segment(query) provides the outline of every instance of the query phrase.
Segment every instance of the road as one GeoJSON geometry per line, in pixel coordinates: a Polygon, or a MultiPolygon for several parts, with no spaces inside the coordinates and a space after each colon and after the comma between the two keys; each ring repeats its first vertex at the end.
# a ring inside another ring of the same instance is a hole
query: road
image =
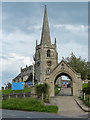
{"type": "Polygon", "coordinates": [[[36,112],[29,112],[25,111],[13,110],[7,110],[3,109],[2,112],[2,118],[64,118],[66,117],[55,114],[50,113],[36,112]]]}

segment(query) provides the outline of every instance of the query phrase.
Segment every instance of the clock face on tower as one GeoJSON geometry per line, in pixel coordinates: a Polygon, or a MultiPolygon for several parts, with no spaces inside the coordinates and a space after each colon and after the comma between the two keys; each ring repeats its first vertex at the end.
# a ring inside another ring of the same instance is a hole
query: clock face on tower
{"type": "Polygon", "coordinates": [[[47,65],[50,66],[52,65],[52,61],[48,60],[50,61],[47,61],[47,65]]]}

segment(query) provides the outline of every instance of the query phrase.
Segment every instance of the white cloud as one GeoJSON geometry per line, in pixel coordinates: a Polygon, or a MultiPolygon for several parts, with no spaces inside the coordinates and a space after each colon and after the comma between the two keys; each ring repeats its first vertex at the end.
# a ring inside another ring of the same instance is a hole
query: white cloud
{"type": "Polygon", "coordinates": [[[67,30],[73,32],[86,31],[88,28],[88,26],[82,25],[78,25],[66,24],[58,24],[53,26],[56,28],[61,28],[62,30],[62,28],[67,30]]]}
{"type": "Polygon", "coordinates": [[[28,34],[22,31],[18,30],[16,31],[11,32],[13,33],[3,33],[3,52],[5,52],[9,53],[7,52],[12,53],[10,52],[14,53],[13,52],[21,54],[27,56],[33,56],[34,52],[35,45],[36,43],[36,39],[39,40],[40,38],[40,34],[39,30],[38,32],[34,34],[32,33],[28,34]]]}
{"type": "Polygon", "coordinates": [[[25,32],[18,30],[15,31],[7,34],[5,33],[3,33],[3,40],[13,42],[17,41],[18,43],[19,41],[20,40],[25,41],[25,42],[32,39],[33,40],[34,40],[34,36],[30,34],[29,36],[29,34],[25,34],[25,32]]]}
{"type": "Polygon", "coordinates": [[[2,63],[3,63],[3,71],[7,71],[10,68],[11,68],[10,71],[14,71],[15,70],[17,71],[21,67],[26,65],[31,65],[32,64],[32,58],[24,56],[18,54],[20,54],[12,53],[7,55],[3,57],[6,57],[6,59],[4,59],[2,58],[2,63]],[[11,70],[12,69],[12,70],[11,70]]]}
{"type": "Polygon", "coordinates": [[[33,30],[31,29],[40,30],[42,27],[42,25],[33,25],[32,27],[30,26],[27,27],[28,30],[33,30]]]}
{"type": "Polygon", "coordinates": [[[59,62],[63,56],[65,58],[69,56],[71,56],[69,55],[73,52],[76,56],[77,57],[81,56],[84,60],[86,58],[88,61],[88,49],[87,45],[83,46],[79,44],[75,43],[77,42],[71,41],[70,42],[66,44],[62,44],[60,45],[59,43],[58,48],[59,52],[58,50],[59,56],[59,62]]]}

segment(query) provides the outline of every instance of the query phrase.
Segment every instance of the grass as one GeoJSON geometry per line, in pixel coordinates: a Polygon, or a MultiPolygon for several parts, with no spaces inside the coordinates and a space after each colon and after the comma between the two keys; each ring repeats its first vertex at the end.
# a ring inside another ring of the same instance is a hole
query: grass
{"type": "Polygon", "coordinates": [[[88,106],[89,108],[90,106],[90,98],[87,94],[85,97],[85,101],[83,97],[80,97],[80,100],[82,100],[84,104],[88,106]]]}
{"type": "Polygon", "coordinates": [[[26,92],[30,92],[30,88],[26,87],[26,88],[23,89],[25,90],[14,90],[8,89],[4,90],[0,90],[0,94],[4,94],[15,93],[21,93],[26,92]]]}
{"type": "Polygon", "coordinates": [[[58,107],[54,105],[44,105],[44,103],[40,100],[38,100],[34,98],[25,98],[21,99],[19,98],[15,99],[14,98],[10,99],[4,100],[2,102],[2,108],[5,109],[11,109],[18,110],[33,111],[44,112],[57,113],[58,109],[58,107]]]}

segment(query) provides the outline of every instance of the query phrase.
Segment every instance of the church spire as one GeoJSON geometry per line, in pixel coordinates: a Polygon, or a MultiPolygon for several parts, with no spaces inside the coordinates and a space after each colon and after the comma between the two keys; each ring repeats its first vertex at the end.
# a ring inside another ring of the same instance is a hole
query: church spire
{"type": "Polygon", "coordinates": [[[44,13],[43,24],[42,31],[41,40],[41,44],[49,46],[47,45],[51,45],[50,34],[49,28],[48,19],[46,7],[46,4],[45,7],[44,13]]]}

